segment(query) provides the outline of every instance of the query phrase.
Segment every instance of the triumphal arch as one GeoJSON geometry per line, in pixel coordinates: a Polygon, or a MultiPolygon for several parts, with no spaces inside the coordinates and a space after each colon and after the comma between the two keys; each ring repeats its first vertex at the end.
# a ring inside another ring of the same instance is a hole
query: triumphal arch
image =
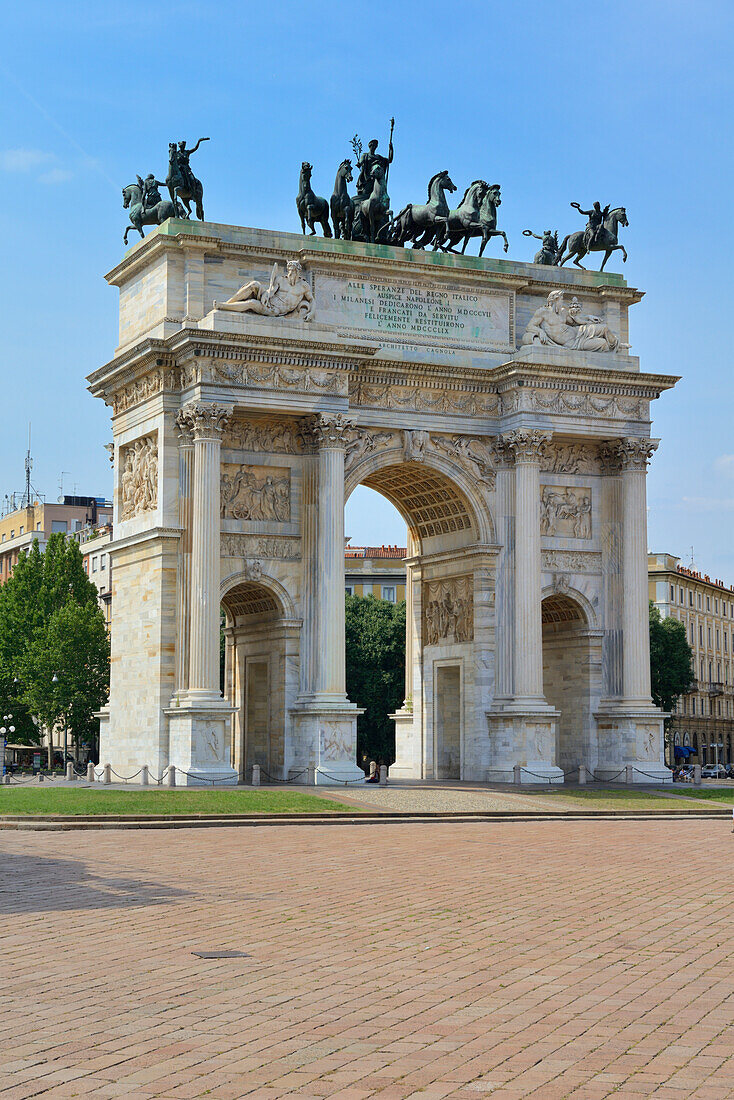
{"type": "Polygon", "coordinates": [[[119,344],[112,360],[89,378],[91,391],[113,408],[115,503],[111,694],[102,718],[101,759],[123,775],[147,764],[157,775],[171,762],[192,782],[246,778],[255,762],[274,778],[290,778],[310,768],[318,783],[355,779],[358,701],[346,698],[344,658],[344,503],[358,484],[368,485],[391,500],[408,522],[406,700],[395,715],[397,757],[390,776],[504,781],[519,764],[527,782],[574,772],[581,763],[607,779],[632,764],[638,775],[663,776],[662,714],[651,704],[647,625],[646,468],[657,442],[650,439],[650,403],[676,379],[642,372],[629,347],[628,308],[643,296],[618,275],[262,231],[212,223],[169,220],[128,251],[108,279],[120,292],[119,344]],[[220,691],[220,612],[226,619],[224,693],[220,691]]]}

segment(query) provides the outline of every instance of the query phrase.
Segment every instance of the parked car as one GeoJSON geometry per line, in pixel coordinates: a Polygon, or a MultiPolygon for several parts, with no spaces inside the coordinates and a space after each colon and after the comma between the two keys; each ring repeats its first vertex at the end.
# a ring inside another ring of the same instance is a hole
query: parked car
{"type": "Polygon", "coordinates": [[[702,778],[713,779],[728,779],[726,767],[722,764],[716,765],[707,765],[702,768],[701,772],[702,778]]]}
{"type": "Polygon", "coordinates": [[[729,764],[726,769],[727,773],[727,778],[734,779],[734,764],[729,764]]]}

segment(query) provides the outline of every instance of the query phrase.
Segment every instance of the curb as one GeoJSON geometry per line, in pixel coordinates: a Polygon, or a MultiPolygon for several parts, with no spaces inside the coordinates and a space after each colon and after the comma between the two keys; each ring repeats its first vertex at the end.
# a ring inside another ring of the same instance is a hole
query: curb
{"type": "Polygon", "coordinates": [[[408,811],[377,813],[331,813],[248,815],[66,815],[9,815],[0,817],[0,831],[83,831],[93,829],[165,829],[318,825],[363,825],[492,823],[615,820],[623,821],[727,819],[731,817],[730,807],[697,810],[623,810],[554,812],[492,811],[445,812],[428,814],[408,811]]]}

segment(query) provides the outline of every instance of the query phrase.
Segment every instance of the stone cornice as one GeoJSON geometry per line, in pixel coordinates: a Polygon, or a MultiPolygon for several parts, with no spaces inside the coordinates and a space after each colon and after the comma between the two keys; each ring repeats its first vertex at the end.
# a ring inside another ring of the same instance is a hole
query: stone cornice
{"type": "Polygon", "coordinates": [[[181,528],[173,528],[155,527],[115,539],[113,543],[108,545],[108,551],[111,555],[120,550],[157,541],[179,540],[184,532],[181,528]]]}

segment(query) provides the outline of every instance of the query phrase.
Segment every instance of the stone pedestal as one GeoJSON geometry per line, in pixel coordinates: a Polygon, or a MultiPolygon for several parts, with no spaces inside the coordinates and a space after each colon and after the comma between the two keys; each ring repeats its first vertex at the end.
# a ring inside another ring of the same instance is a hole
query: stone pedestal
{"type": "Polygon", "coordinates": [[[169,763],[175,766],[178,785],[196,786],[237,785],[239,773],[230,765],[229,730],[233,709],[220,700],[209,704],[192,705],[188,704],[166,710],[169,724],[169,763]]]}
{"type": "Polygon", "coordinates": [[[489,782],[513,782],[515,766],[521,766],[520,782],[530,784],[552,782],[563,783],[563,773],[556,763],[556,724],[560,714],[548,705],[525,711],[514,710],[510,706],[487,712],[487,717],[490,746],[490,765],[484,778],[489,782]]]}
{"type": "Polygon", "coordinates": [[[623,781],[625,768],[632,767],[632,782],[643,784],[670,779],[672,771],[664,765],[664,716],[659,709],[651,705],[645,708],[633,709],[601,708],[595,715],[597,727],[598,762],[594,774],[597,779],[623,781]]]}
{"type": "Polygon", "coordinates": [[[390,776],[394,779],[422,779],[421,742],[419,738],[414,737],[414,710],[405,705],[401,708],[388,716],[395,724],[396,760],[390,767],[390,776]]]}
{"type": "Polygon", "coordinates": [[[364,772],[356,765],[357,737],[357,718],[363,711],[350,704],[340,707],[318,706],[314,704],[292,711],[294,744],[296,748],[296,762],[293,766],[297,772],[306,767],[314,767],[315,785],[331,785],[357,781],[364,778],[364,772]]]}

